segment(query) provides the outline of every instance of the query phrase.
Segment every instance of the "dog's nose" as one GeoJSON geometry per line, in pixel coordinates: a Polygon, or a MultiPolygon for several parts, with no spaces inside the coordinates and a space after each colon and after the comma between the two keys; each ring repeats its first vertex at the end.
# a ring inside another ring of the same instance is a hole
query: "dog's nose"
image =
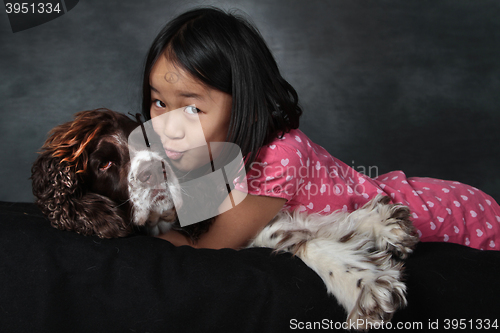
{"type": "Polygon", "coordinates": [[[138,174],[138,180],[143,183],[145,183],[150,182],[152,177],[154,176],[151,170],[147,169],[142,171],[138,174]]]}
{"type": "Polygon", "coordinates": [[[146,184],[151,186],[155,186],[163,183],[167,180],[167,176],[166,172],[165,167],[162,163],[157,163],[159,162],[153,163],[149,162],[144,164],[138,169],[140,170],[137,174],[137,178],[141,183],[146,184]]]}

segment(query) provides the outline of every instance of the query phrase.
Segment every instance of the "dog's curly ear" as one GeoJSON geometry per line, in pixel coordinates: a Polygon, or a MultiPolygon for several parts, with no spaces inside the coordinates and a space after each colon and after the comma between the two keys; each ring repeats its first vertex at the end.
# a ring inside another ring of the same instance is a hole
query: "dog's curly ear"
{"type": "Polygon", "coordinates": [[[78,190],[78,184],[77,175],[71,171],[71,167],[66,163],[62,163],[58,160],[51,157],[49,153],[43,152],[36,160],[33,165],[31,170],[32,188],[33,193],[36,198],[35,202],[42,211],[49,219],[55,228],[67,230],[72,230],[74,216],[68,208],[70,200],[78,190]]]}
{"type": "Polygon", "coordinates": [[[116,207],[116,203],[106,197],[92,193],[85,193],[84,187],[81,183],[81,178],[67,162],[62,162],[57,158],[52,157],[50,153],[44,151],[37,159],[32,167],[32,189],[36,199],[36,203],[41,210],[48,218],[53,226],[59,229],[74,231],[84,235],[97,235],[102,238],[124,237],[132,233],[133,231],[123,211],[116,207]]]}
{"type": "Polygon", "coordinates": [[[48,218],[54,227],[64,230],[71,230],[86,235],[95,234],[103,238],[121,237],[131,234],[133,230],[123,210],[119,209],[114,201],[101,195],[87,192],[86,187],[83,181],[88,170],[88,155],[89,145],[98,138],[104,127],[112,121],[109,110],[102,109],[78,112],[75,116],[75,120],[55,127],[42,147],[40,154],[32,166],[32,189],[36,199],[36,203],[48,218]]]}

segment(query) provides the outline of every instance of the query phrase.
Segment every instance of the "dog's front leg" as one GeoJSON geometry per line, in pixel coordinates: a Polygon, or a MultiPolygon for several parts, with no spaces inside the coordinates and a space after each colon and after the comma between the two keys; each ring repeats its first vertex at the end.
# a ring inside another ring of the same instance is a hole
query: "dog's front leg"
{"type": "Polygon", "coordinates": [[[348,314],[347,321],[350,325],[351,321],[358,330],[365,329],[390,320],[395,312],[406,304],[405,292],[406,286],[401,280],[402,264],[394,262],[390,253],[378,251],[370,252],[373,244],[362,239],[353,238],[344,243],[320,238],[307,241],[295,254],[301,259],[321,277],[325,284],[328,292],[336,297],[337,301],[345,308],[348,314]]]}
{"type": "Polygon", "coordinates": [[[348,313],[348,322],[352,322],[357,329],[364,329],[391,319],[395,311],[406,304],[405,291],[406,287],[401,281],[402,264],[394,261],[390,252],[375,250],[375,243],[373,237],[367,237],[365,233],[358,233],[356,229],[362,222],[356,220],[356,215],[340,213],[328,216],[291,214],[280,214],[270,225],[266,226],[252,242],[250,246],[267,247],[273,248],[277,251],[286,251],[295,254],[320,276],[324,282],[328,292],[333,295],[348,313]]]}
{"type": "Polygon", "coordinates": [[[417,233],[410,219],[410,211],[408,207],[400,204],[390,204],[390,197],[379,195],[359,209],[353,212],[348,216],[346,225],[352,230],[356,230],[356,233],[365,235],[374,240],[375,249],[383,251],[390,251],[397,257],[403,259],[407,257],[413,250],[419,240],[417,233]]]}

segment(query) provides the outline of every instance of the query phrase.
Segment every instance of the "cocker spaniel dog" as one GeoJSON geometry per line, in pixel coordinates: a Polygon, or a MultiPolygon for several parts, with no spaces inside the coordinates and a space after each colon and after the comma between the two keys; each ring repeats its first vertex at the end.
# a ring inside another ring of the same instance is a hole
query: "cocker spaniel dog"
{"type": "MultiPolygon", "coordinates": [[[[128,146],[127,140],[134,129],[142,124],[116,112],[103,109],[81,112],[75,115],[75,119],[52,130],[32,168],[33,191],[38,205],[54,227],[78,232],[85,235],[95,234],[102,238],[123,237],[145,227],[153,234],[175,228],[189,235],[195,240],[210,227],[210,220],[183,227],[179,225],[176,216],[176,205],[182,204],[179,182],[164,156],[151,150],[147,136],[142,137],[145,144],[128,146]]],[[[328,215],[280,212],[252,241],[248,247],[269,247],[277,251],[288,251],[299,257],[322,278],[328,290],[347,311],[347,321],[357,329],[366,329],[391,319],[396,310],[406,305],[406,287],[402,279],[403,261],[412,251],[419,239],[410,220],[410,211],[406,206],[390,203],[390,198],[379,195],[361,208],[351,213],[338,211],[328,215]]]]}
{"type": "MultiPolygon", "coordinates": [[[[76,113],[73,120],[55,127],[42,147],[39,155],[32,167],[32,191],[36,198],[35,202],[50,221],[52,226],[62,230],[74,231],[84,235],[96,235],[102,238],[122,237],[136,233],[145,233],[155,235],[172,227],[191,235],[194,239],[207,230],[211,221],[181,228],[175,218],[175,208],[171,199],[176,194],[175,177],[169,183],[168,196],[161,189],[148,192],[148,198],[138,191],[129,191],[128,177],[131,163],[130,154],[137,154],[137,158],[152,158],[147,150],[129,150],[128,139],[132,131],[140,125],[137,121],[131,119],[126,115],[106,109],[97,109],[76,113]],[[153,219],[153,208],[158,202],[162,206],[163,215],[153,219]],[[141,206],[131,205],[130,194],[134,196],[132,202],[142,202],[141,206]]],[[[134,168],[139,182],[149,185],[155,174],[152,167],[149,163],[145,169],[134,168]]],[[[168,168],[168,174],[173,175],[167,163],[162,166],[168,168]]],[[[156,162],[160,159],[157,155],[152,155],[156,162]]]]}

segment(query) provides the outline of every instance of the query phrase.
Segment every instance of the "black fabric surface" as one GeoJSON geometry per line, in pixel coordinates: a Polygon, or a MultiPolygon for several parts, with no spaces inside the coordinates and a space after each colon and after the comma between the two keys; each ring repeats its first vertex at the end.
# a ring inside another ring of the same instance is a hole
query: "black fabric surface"
{"type": "MultiPolygon", "coordinates": [[[[176,248],[166,241],[145,236],[106,240],[53,229],[33,204],[23,203],[0,203],[0,332],[286,332],[300,323],[319,322],[332,328],[345,320],[346,315],[333,297],[328,296],[320,278],[299,259],[286,254],[274,255],[269,249],[223,250],[198,250],[187,247],[176,248]]],[[[441,243],[421,243],[406,264],[409,306],[395,314],[392,325],[421,322],[424,328],[437,319],[442,329],[448,319],[498,319],[499,315],[496,303],[500,290],[497,280],[500,275],[500,252],[484,252],[457,245],[441,243]]]]}

